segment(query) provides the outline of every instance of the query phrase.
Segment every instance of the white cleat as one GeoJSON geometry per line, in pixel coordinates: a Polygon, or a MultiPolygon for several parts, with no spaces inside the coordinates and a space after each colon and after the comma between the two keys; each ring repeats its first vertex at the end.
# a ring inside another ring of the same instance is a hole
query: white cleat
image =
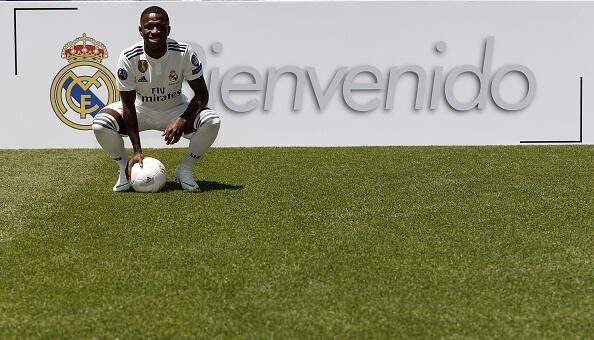
{"type": "Polygon", "coordinates": [[[120,184],[119,182],[115,184],[112,190],[115,192],[120,192],[127,191],[131,188],[131,184],[128,182],[120,184]]]}
{"type": "Polygon", "coordinates": [[[190,191],[199,191],[200,189],[196,182],[193,178],[192,170],[181,166],[177,166],[175,170],[174,175],[176,179],[181,185],[182,189],[190,191]]]}
{"type": "Polygon", "coordinates": [[[119,192],[128,191],[131,187],[131,185],[125,175],[122,178],[121,174],[118,180],[112,189],[115,192],[119,192]]]}

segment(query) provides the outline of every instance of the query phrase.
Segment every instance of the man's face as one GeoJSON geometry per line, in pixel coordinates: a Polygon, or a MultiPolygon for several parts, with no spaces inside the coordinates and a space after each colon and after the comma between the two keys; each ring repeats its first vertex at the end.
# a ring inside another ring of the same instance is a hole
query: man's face
{"type": "Polygon", "coordinates": [[[139,28],[140,33],[144,40],[145,45],[150,48],[155,49],[166,47],[166,39],[169,34],[170,30],[169,23],[167,17],[161,14],[153,13],[148,13],[150,14],[143,15],[141,19],[141,24],[139,28]]]}

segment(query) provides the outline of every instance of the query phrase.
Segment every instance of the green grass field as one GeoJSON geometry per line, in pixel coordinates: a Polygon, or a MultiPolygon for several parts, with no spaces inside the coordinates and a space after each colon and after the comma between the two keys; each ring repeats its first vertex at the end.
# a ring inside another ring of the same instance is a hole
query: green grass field
{"type": "Polygon", "coordinates": [[[211,149],[194,170],[204,192],[192,193],[179,190],[170,172],[183,155],[184,149],[145,150],[145,154],[160,159],[170,171],[166,192],[147,194],[110,192],[117,175],[116,165],[100,150],[0,151],[0,217],[0,338],[228,338],[232,337],[265,338],[591,338],[594,334],[594,149],[590,146],[520,146],[510,147],[273,148],[211,149]]]}

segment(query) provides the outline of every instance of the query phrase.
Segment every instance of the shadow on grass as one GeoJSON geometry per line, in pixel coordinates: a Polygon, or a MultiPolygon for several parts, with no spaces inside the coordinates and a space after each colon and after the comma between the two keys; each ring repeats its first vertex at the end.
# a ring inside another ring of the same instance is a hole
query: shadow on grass
{"type": "MultiPolygon", "coordinates": [[[[244,189],[244,185],[239,185],[227,184],[214,181],[197,181],[198,184],[201,190],[196,192],[204,192],[220,190],[240,190],[244,189]]],[[[172,191],[183,190],[180,184],[174,181],[167,181],[164,188],[162,191],[172,191]]]]}

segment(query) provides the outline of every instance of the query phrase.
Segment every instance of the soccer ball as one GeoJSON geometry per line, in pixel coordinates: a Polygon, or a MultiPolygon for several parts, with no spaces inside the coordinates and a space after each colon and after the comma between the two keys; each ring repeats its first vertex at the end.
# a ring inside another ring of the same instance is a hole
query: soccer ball
{"type": "Polygon", "coordinates": [[[131,170],[130,182],[133,189],[137,192],[158,192],[165,186],[166,180],[166,170],[163,164],[159,160],[149,157],[143,158],[143,168],[140,167],[139,163],[134,164],[131,170]]]}

